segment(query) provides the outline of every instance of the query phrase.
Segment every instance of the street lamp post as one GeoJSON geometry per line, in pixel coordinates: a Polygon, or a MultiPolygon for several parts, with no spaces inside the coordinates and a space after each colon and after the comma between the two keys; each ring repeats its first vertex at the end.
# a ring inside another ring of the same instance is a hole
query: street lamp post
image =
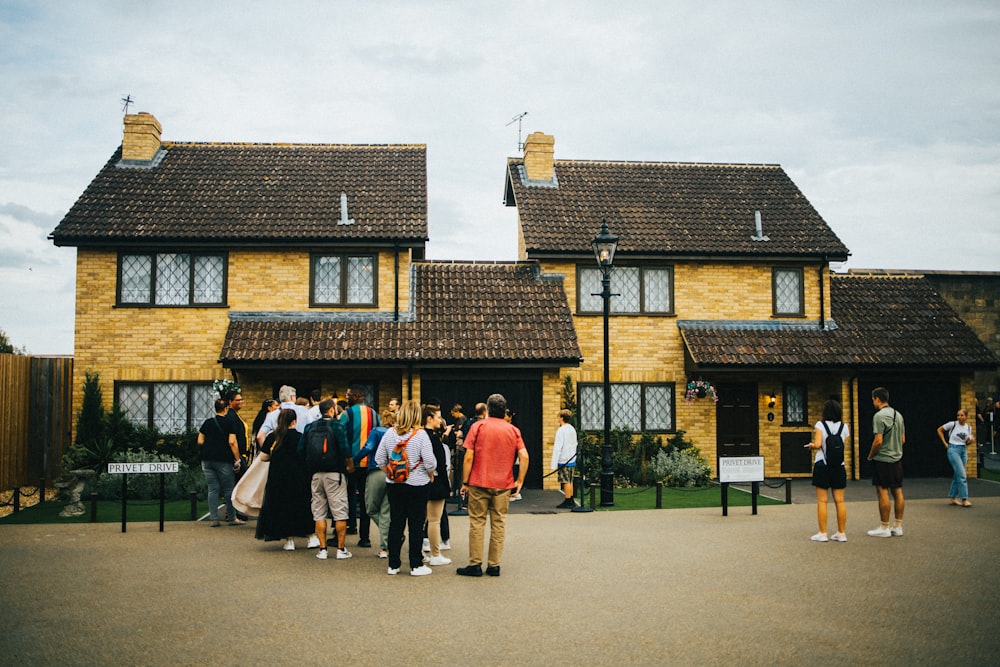
{"type": "Polygon", "coordinates": [[[599,268],[602,273],[602,283],[603,317],[604,407],[604,436],[603,441],[600,479],[601,487],[601,495],[600,506],[605,507],[614,507],[614,476],[610,436],[611,426],[611,398],[609,364],[609,331],[610,297],[615,296],[610,289],[610,275],[613,268],[613,261],[619,238],[609,232],[605,219],[603,219],[600,233],[591,242],[599,268]]]}

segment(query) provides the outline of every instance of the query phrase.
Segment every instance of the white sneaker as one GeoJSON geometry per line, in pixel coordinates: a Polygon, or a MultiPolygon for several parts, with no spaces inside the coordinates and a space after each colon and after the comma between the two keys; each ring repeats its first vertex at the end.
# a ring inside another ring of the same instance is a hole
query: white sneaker
{"type": "Polygon", "coordinates": [[[295,546],[294,541],[290,538],[288,538],[283,546],[283,550],[290,551],[295,551],[295,546]]]}
{"type": "Polygon", "coordinates": [[[388,557],[388,552],[385,550],[381,550],[377,553],[377,557],[381,559],[387,559],[388,557]]]}
{"type": "Polygon", "coordinates": [[[424,538],[422,543],[422,547],[421,550],[427,552],[425,551],[430,551],[430,547],[429,540],[428,538],[424,538]]]}
{"type": "Polygon", "coordinates": [[[411,576],[424,576],[432,574],[433,570],[429,567],[425,565],[421,565],[421,566],[410,571],[411,576]]]}
{"type": "Polygon", "coordinates": [[[447,565],[452,563],[451,559],[441,555],[436,556],[431,556],[427,562],[432,566],[447,565]]]}
{"type": "Polygon", "coordinates": [[[847,542],[846,534],[841,532],[837,532],[830,538],[834,541],[841,542],[847,542]]]}
{"type": "Polygon", "coordinates": [[[880,526],[879,528],[867,531],[867,536],[878,537],[882,537],[887,538],[893,535],[892,531],[888,528],[884,528],[880,526]]]}
{"type": "Polygon", "coordinates": [[[450,544],[450,540],[442,541],[439,547],[439,550],[451,550],[452,548],[450,544]]]}
{"type": "Polygon", "coordinates": [[[337,559],[348,559],[354,555],[346,549],[342,549],[338,548],[336,556],[337,559]]]}
{"type": "Polygon", "coordinates": [[[326,560],[328,557],[328,553],[327,549],[320,549],[316,557],[321,560],[326,560]]]}
{"type": "Polygon", "coordinates": [[[903,536],[903,529],[902,525],[898,525],[900,526],[895,526],[890,528],[890,533],[891,531],[892,536],[903,536]]]}
{"type": "Polygon", "coordinates": [[[399,574],[400,568],[395,568],[389,567],[387,570],[387,574],[390,575],[395,575],[399,574]]]}
{"type": "Polygon", "coordinates": [[[827,533],[821,532],[814,535],[809,538],[813,541],[820,542],[828,542],[829,540],[827,533]]]}
{"type": "Polygon", "coordinates": [[[317,535],[311,535],[308,541],[307,547],[308,549],[319,548],[320,546],[320,542],[317,535]]]}

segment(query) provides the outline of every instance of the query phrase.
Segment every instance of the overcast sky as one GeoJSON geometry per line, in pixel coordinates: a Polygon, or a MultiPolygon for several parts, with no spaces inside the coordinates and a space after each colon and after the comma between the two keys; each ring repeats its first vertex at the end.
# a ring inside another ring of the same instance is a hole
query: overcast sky
{"type": "Polygon", "coordinates": [[[210,2],[135,0],[80,3],[0,0],[0,326],[14,343],[37,355],[73,353],[75,249],[53,247],[47,236],[122,141],[122,97],[129,95],[163,124],[163,140],[337,143],[424,143],[428,149],[430,258],[516,260],[516,211],[502,206],[505,159],[518,154],[515,115],[524,112],[523,137],[534,130],[553,134],[556,158],[579,159],[780,164],[853,253],[846,267],[1000,271],[1000,9],[996,2],[711,2],[568,0],[564,2],[210,2]]]}

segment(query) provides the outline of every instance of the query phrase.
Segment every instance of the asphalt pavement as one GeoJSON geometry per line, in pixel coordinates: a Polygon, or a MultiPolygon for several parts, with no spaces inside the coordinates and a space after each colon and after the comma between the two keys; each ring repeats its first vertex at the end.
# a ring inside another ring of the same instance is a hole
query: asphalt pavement
{"type": "Polygon", "coordinates": [[[119,524],[0,525],[0,665],[248,665],[252,664],[451,665],[874,664],[993,665],[1000,650],[1000,636],[994,628],[1000,608],[1000,484],[971,479],[972,509],[947,505],[947,480],[906,480],[907,506],[903,537],[871,538],[864,533],[879,522],[871,484],[853,481],[848,490],[848,543],[814,543],[808,537],[816,531],[815,495],[806,481],[793,486],[793,504],[731,508],[726,518],[715,508],[575,513],[555,509],[558,491],[526,491],[525,500],[512,505],[501,577],[461,578],[453,570],[467,562],[467,518],[451,516],[453,565],[435,567],[431,576],[386,575],[386,562],[348,538],[352,559],[319,561],[303,542],[291,553],[253,539],[253,526],[211,528],[205,522],[171,522],[161,534],[156,523],[132,523],[123,535],[119,524]]]}

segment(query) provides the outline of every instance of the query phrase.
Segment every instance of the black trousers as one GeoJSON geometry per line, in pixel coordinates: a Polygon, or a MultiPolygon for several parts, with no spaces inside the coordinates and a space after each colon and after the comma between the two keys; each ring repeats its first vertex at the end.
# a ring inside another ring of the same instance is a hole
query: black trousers
{"type": "Polygon", "coordinates": [[[414,486],[396,483],[387,485],[387,493],[390,505],[390,523],[388,540],[389,556],[389,568],[399,568],[401,564],[401,550],[404,539],[404,529],[408,534],[408,559],[411,570],[423,566],[422,542],[423,526],[426,519],[426,508],[428,497],[428,485],[414,486]]]}

